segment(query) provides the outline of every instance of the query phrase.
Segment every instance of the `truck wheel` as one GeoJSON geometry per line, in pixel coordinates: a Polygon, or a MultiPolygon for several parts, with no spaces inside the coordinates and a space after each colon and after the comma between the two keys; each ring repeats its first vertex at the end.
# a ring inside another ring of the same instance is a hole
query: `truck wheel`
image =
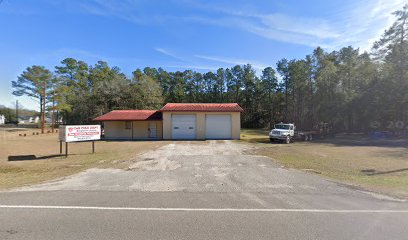
{"type": "Polygon", "coordinates": [[[270,142],[274,142],[274,139],[272,138],[270,138],[270,142]]]}
{"type": "Polygon", "coordinates": [[[285,142],[287,144],[291,143],[290,142],[290,138],[291,137],[287,136],[285,142]]]}

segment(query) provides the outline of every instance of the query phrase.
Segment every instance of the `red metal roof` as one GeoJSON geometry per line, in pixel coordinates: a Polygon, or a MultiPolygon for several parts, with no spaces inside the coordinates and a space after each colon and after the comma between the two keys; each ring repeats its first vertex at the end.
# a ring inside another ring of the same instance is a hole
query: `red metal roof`
{"type": "Polygon", "coordinates": [[[110,112],[98,117],[92,120],[97,121],[126,121],[157,120],[161,120],[162,118],[161,113],[156,110],[114,110],[110,112]]]}
{"type": "Polygon", "coordinates": [[[180,112],[243,112],[244,110],[236,103],[167,103],[164,107],[160,109],[160,111],[165,112],[165,111],[180,112]]]}

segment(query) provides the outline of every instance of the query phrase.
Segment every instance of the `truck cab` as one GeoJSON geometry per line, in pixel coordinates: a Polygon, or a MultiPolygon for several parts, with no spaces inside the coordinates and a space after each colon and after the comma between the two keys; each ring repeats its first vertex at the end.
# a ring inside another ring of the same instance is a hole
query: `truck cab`
{"type": "Polygon", "coordinates": [[[270,131],[269,136],[271,142],[280,141],[280,142],[284,142],[288,144],[291,142],[293,142],[295,138],[295,125],[290,123],[278,123],[280,124],[275,124],[273,129],[270,131]]]}

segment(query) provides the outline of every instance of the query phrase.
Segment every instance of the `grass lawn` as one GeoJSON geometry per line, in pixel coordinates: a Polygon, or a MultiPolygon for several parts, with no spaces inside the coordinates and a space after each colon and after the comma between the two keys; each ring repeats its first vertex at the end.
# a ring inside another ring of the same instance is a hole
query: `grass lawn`
{"type": "Polygon", "coordinates": [[[262,130],[243,129],[241,132],[241,139],[256,146],[255,154],[270,157],[284,166],[318,173],[330,178],[344,183],[356,185],[371,190],[390,194],[403,197],[408,197],[408,140],[396,139],[376,140],[372,140],[360,135],[338,135],[333,138],[323,139],[317,139],[311,142],[297,142],[290,144],[269,143],[268,135],[268,131],[262,130]]]}
{"type": "Polygon", "coordinates": [[[69,154],[68,158],[59,156],[59,150],[58,133],[32,135],[32,132],[39,132],[39,129],[12,129],[0,128],[0,189],[4,189],[42,182],[74,174],[89,168],[97,167],[102,168],[111,167],[122,168],[126,168],[130,160],[134,159],[140,153],[162,146],[165,142],[155,141],[127,141],[111,142],[105,141],[95,142],[95,154],[92,154],[92,146],[90,142],[74,143],[69,144],[69,154]],[[19,134],[26,134],[26,137],[19,136],[19,134]]]}

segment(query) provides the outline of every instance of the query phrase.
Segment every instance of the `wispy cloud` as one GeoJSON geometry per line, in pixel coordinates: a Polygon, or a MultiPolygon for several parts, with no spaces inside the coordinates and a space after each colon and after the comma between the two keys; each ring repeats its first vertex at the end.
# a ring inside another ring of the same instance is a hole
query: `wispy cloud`
{"type": "Polygon", "coordinates": [[[367,51],[371,47],[373,42],[381,36],[385,29],[391,25],[394,19],[392,15],[393,11],[400,9],[406,4],[406,0],[368,0],[340,7],[332,12],[329,18],[301,16],[301,17],[287,13],[261,13],[262,9],[253,8],[249,10],[242,8],[237,3],[229,8],[217,6],[216,4],[200,4],[188,2],[196,7],[215,12],[222,13],[222,16],[217,18],[209,18],[203,17],[191,19],[204,23],[234,28],[238,28],[256,35],[269,39],[313,47],[320,46],[329,49],[336,49],[343,46],[352,45],[367,51]]]}
{"type": "Polygon", "coordinates": [[[352,5],[338,13],[343,15],[343,19],[338,24],[343,27],[344,35],[343,33],[344,40],[335,41],[336,48],[347,43],[360,47],[363,50],[369,50],[376,39],[377,41],[387,28],[389,28],[395,19],[392,13],[397,10],[402,9],[403,5],[407,3],[406,0],[395,0],[391,1],[383,0],[373,0],[361,3],[356,5],[352,5]]]}
{"type": "Polygon", "coordinates": [[[99,61],[97,60],[106,61],[111,58],[110,57],[95,53],[86,50],[78,49],[77,49],[62,48],[53,51],[48,55],[58,57],[62,56],[69,57],[84,58],[99,61]]]}
{"type": "Polygon", "coordinates": [[[215,56],[195,55],[193,56],[200,59],[202,59],[212,61],[229,64],[234,65],[241,65],[250,64],[257,70],[262,70],[268,66],[268,65],[257,62],[257,61],[245,59],[240,59],[230,58],[215,56]]]}
{"type": "MultiPolygon", "coordinates": [[[[150,8],[146,7],[150,2],[151,5],[153,1],[143,0],[123,0],[119,1],[115,0],[90,0],[88,1],[80,1],[75,7],[74,11],[80,11],[84,13],[106,17],[110,17],[120,19],[136,24],[140,25],[163,24],[167,24],[172,21],[177,21],[183,18],[179,16],[159,11],[155,12],[154,8],[150,8]]],[[[159,1],[154,4],[161,4],[159,1]]]]}
{"type": "Polygon", "coordinates": [[[401,8],[407,0],[370,0],[344,4],[337,9],[329,10],[327,15],[317,16],[300,15],[289,12],[265,12],[259,4],[243,3],[239,1],[233,3],[222,1],[210,2],[183,0],[172,1],[168,4],[178,5],[189,10],[182,13],[174,13],[158,10],[151,6],[159,2],[149,5],[150,1],[138,0],[125,0],[121,1],[109,0],[92,0],[78,3],[78,10],[91,14],[117,18],[137,24],[148,25],[152,24],[189,23],[199,22],[203,24],[216,25],[222,27],[239,29],[268,39],[313,47],[320,46],[330,50],[349,45],[368,50],[371,46],[374,40],[379,38],[384,31],[393,21],[392,12],[401,8]]]}
{"type": "Polygon", "coordinates": [[[84,61],[89,64],[94,64],[100,61],[104,61],[108,62],[110,66],[120,66],[122,71],[128,73],[135,70],[136,66],[143,66],[144,60],[146,59],[142,59],[133,57],[123,57],[104,55],[86,50],[80,49],[61,48],[59,49],[52,49],[48,51],[44,51],[34,54],[30,54],[30,56],[24,58],[19,66],[17,73],[18,73],[24,70],[26,66],[37,64],[45,65],[48,68],[52,70],[56,65],[60,65],[60,62],[64,59],[69,57],[75,59],[84,61]]]}
{"type": "Polygon", "coordinates": [[[34,8],[25,6],[25,5],[20,6],[14,2],[12,1],[4,1],[0,0],[0,13],[3,14],[16,15],[23,16],[34,15],[39,14],[39,9],[34,8]]]}
{"type": "Polygon", "coordinates": [[[110,17],[114,17],[126,20],[132,22],[136,23],[141,24],[145,22],[144,18],[141,14],[140,10],[138,8],[138,2],[136,1],[125,0],[125,1],[98,0],[97,0],[93,0],[89,1],[86,1],[79,3],[78,8],[82,11],[91,14],[110,17]]]}
{"type": "Polygon", "coordinates": [[[154,50],[166,56],[173,58],[173,59],[178,60],[178,62],[174,64],[168,64],[165,66],[166,68],[181,69],[205,70],[213,71],[218,69],[217,67],[209,66],[205,64],[200,64],[196,62],[198,61],[194,61],[191,56],[187,57],[181,57],[178,55],[166,49],[162,48],[155,48],[154,50]]]}
{"type": "Polygon", "coordinates": [[[214,71],[218,69],[217,67],[208,66],[202,65],[169,65],[164,67],[168,68],[172,68],[181,69],[186,70],[184,69],[201,70],[205,70],[214,71]]]}
{"type": "Polygon", "coordinates": [[[232,58],[215,56],[197,55],[189,56],[185,57],[181,57],[174,53],[162,48],[155,48],[154,50],[164,55],[168,56],[182,62],[178,64],[169,64],[164,67],[170,68],[183,69],[205,70],[214,71],[218,69],[221,62],[226,66],[223,67],[231,67],[235,65],[241,65],[250,64],[257,70],[262,70],[268,66],[253,60],[232,58]]]}
{"type": "MultiPolygon", "coordinates": [[[[231,27],[236,27],[257,35],[270,39],[286,42],[311,46],[316,46],[316,44],[327,45],[327,42],[339,38],[342,34],[339,29],[333,26],[333,23],[326,19],[314,17],[304,17],[294,16],[283,13],[277,13],[265,14],[256,12],[232,11],[223,9],[222,12],[229,15],[230,19],[220,24],[224,25],[229,23],[231,27]]],[[[207,23],[214,23],[215,21],[211,20],[207,23]]]]}
{"type": "Polygon", "coordinates": [[[171,52],[170,51],[163,48],[155,48],[154,50],[162,54],[175,59],[179,60],[183,62],[188,62],[185,58],[178,56],[175,54],[171,52]]]}

